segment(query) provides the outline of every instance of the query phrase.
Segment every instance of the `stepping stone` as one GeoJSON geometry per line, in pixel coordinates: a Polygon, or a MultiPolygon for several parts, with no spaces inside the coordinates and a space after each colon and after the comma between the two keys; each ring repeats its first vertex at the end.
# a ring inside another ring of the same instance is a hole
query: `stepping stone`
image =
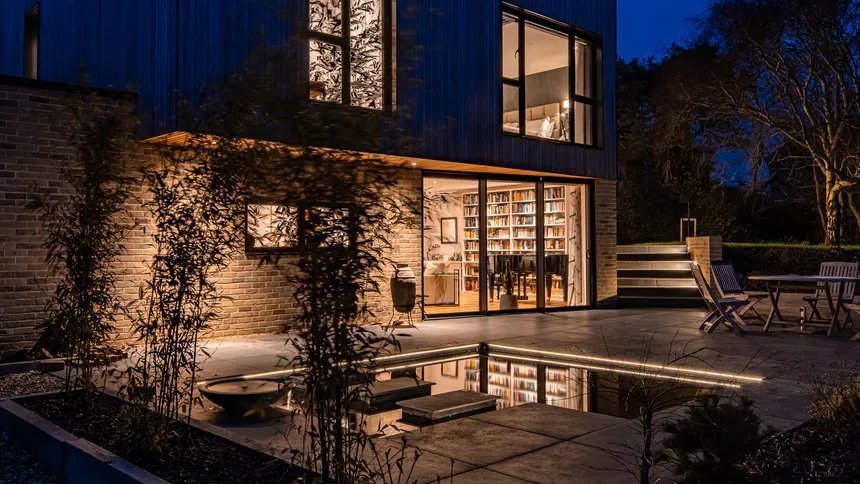
{"type": "Polygon", "coordinates": [[[357,402],[352,406],[356,409],[368,413],[374,413],[396,409],[399,400],[407,400],[431,395],[431,390],[435,382],[426,381],[414,378],[400,377],[371,383],[367,387],[369,394],[366,400],[357,402]]]}
{"type": "Polygon", "coordinates": [[[402,421],[409,424],[422,427],[487,412],[496,410],[496,401],[499,397],[466,390],[449,392],[403,401],[398,401],[397,405],[402,408],[402,421]]]}

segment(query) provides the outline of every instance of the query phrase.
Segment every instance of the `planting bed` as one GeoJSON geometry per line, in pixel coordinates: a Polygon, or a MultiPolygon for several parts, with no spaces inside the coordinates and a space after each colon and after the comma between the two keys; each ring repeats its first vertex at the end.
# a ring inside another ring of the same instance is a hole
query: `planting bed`
{"type": "Polygon", "coordinates": [[[794,429],[767,440],[747,461],[747,465],[761,480],[751,482],[806,483],[860,483],[860,439],[856,438],[834,436],[830,431],[813,421],[811,421],[794,429]]]}
{"type": "Polygon", "coordinates": [[[63,381],[55,376],[37,371],[31,371],[23,373],[13,373],[0,376],[0,398],[4,398],[57,391],[63,389],[63,381]]]}
{"type": "MultiPolygon", "coordinates": [[[[167,481],[178,483],[210,483],[291,482],[299,476],[299,469],[284,461],[218,437],[193,427],[187,444],[178,439],[166,447],[161,454],[140,452],[128,449],[129,439],[134,437],[124,428],[119,418],[124,402],[118,399],[100,394],[94,399],[92,407],[85,413],[83,403],[83,393],[72,393],[66,400],[61,393],[18,399],[17,403],[78,437],[85,439],[110,451],[167,481]]],[[[177,427],[177,434],[184,435],[186,429],[177,427]]]]}

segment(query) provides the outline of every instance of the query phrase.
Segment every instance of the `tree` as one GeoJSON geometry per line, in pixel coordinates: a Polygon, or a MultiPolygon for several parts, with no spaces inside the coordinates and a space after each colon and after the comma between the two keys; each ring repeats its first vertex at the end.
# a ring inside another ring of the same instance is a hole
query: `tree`
{"type": "Polygon", "coordinates": [[[860,178],[858,117],[860,106],[860,2],[853,0],[715,0],[703,19],[700,46],[717,48],[716,62],[701,67],[710,74],[708,81],[695,86],[691,96],[694,104],[711,110],[721,118],[737,124],[744,122],[773,129],[772,143],[790,143],[801,149],[805,157],[815,170],[815,181],[820,183],[825,243],[838,244],[840,240],[839,226],[842,193],[855,186],[860,178]]]}
{"type": "Polygon", "coordinates": [[[39,326],[41,333],[33,350],[45,350],[67,358],[65,385],[66,392],[79,387],[94,391],[93,377],[96,369],[107,365],[112,352],[109,342],[118,315],[121,311],[121,301],[117,291],[113,264],[124,251],[122,243],[127,230],[132,225],[125,204],[131,197],[129,189],[136,180],[128,176],[128,154],[137,120],[128,109],[108,110],[94,94],[68,95],[73,98],[68,114],[55,124],[76,154],[61,163],[60,176],[71,188],[69,195],[51,198],[38,196],[27,207],[39,212],[45,234],[43,245],[47,252],[47,263],[58,282],[46,308],[44,323],[39,326]]]}

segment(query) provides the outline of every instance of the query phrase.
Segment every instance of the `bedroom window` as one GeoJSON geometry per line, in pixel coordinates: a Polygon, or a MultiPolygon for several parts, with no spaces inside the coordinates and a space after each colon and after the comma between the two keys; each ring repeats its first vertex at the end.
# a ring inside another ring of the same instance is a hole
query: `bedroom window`
{"type": "Polygon", "coordinates": [[[512,134],[586,145],[595,145],[594,125],[597,116],[595,78],[595,49],[593,43],[577,35],[574,29],[554,22],[514,7],[504,6],[502,16],[502,59],[503,131],[512,134]]]}
{"type": "Polygon", "coordinates": [[[394,4],[392,0],[309,0],[309,69],[310,99],[376,110],[390,110],[393,106],[393,62],[394,4]]]}

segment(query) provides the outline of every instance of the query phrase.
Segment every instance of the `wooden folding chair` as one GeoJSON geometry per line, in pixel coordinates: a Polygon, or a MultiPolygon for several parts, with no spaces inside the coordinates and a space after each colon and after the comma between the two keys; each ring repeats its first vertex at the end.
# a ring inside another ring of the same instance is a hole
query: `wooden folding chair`
{"type": "Polygon", "coordinates": [[[731,262],[725,260],[711,261],[711,266],[714,276],[715,285],[722,298],[729,298],[742,300],[746,300],[748,303],[737,311],[739,316],[743,318],[747,312],[752,311],[754,317],[764,322],[764,318],[755,310],[754,306],[764,299],[768,297],[766,293],[749,293],[745,292],[739,282],[731,262]]]}
{"type": "Polygon", "coordinates": [[[743,328],[744,322],[737,312],[738,309],[748,304],[749,301],[732,298],[722,298],[714,292],[710,285],[706,282],[701,269],[698,263],[694,262],[690,266],[699,291],[711,311],[711,312],[702,322],[699,327],[700,330],[705,329],[708,333],[712,333],[719,324],[724,324],[731,329],[736,329],[743,333],[747,331],[743,328]]]}
{"type": "MultiPolygon", "coordinates": [[[[855,283],[844,283],[842,294],[836,294],[839,289],[839,283],[829,283],[829,290],[831,298],[835,299],[835,304],[841,306],[841,310],[844,310],[846,315],[843,322],[843,326],[849,323],[853,324],[851,312],[846,306],[846,304],[853,303],[855,291],[855,283]]],[[[858,271],[858,262],[821,262],[819,275],[831,277],[857,277],[858,271]]],[[[811,316],[819,319],[823,319],[818,310],[818,302],[822,300],[827,301],[827,294],[824,287],[824,283],[819,283],[818,287],[814,295],[802,298],[811,307],[811,316]]]]}

